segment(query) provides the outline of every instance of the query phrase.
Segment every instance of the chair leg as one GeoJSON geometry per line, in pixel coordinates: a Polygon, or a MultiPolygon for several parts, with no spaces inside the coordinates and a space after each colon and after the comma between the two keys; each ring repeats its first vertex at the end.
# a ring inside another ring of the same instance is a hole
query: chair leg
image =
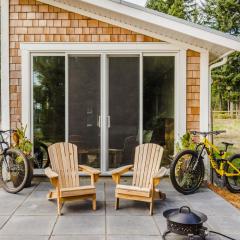
{"type": "Polygon", "coordinates": [[[154,202],[152,198],[152,201],[150,203],[150,215],[154,214],[153,213],[153,208],[154,202]]]}
{"type": "Polygon", "coordinates": [[[119,198],[116,198],[115,203],[115,210],[118,210],[119,208],[119,198]]]}
{"type": "Polygon", "coordinates": [[[92,199],[92,208],[95,212],[96,208],[96,195],[94,195],[92,199]]]}
{"type": "Polygon", "coordinates": [[[58,214],[60,217],[61,214],[62,202],[60,197],[58,197],[57,200],[57,206],[58,214]]]}

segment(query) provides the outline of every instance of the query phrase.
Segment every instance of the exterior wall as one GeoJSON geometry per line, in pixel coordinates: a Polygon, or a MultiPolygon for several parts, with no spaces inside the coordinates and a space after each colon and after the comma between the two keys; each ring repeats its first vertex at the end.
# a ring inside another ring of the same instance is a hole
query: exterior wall
{"type": "MultiPolygon", "coordinates": [[[[58,8],[43,4],[35,0],[10,0],[10,87],[10,118],[11,128],[15,128],[21,122],[21,60],[20,43],[25,42],[158,42],[159,40],[118,27],[83,16],[63,10],[58,8]]],[[[200,105],[199,101],[200,93],[199,81],[200,75],[200,54],[189,50],[187,54],[187,129],[199,129],[199,121],[200,105]]]]}
{"type": "Polygon", "coordinates": [[[83,16],[54,7],[46,5],[34,0],[10,0],[10,116],[11,128],[15,128],[21,121],[21,54],[19,48],[21,42],[154,42],[159,42],[159,40],[121,28],[83,16]]]}
{"type": "Polygon", "coordinates": [[[187,107],[187,130],[199,130],[200,126],[200,53],[190,50],[188,50],[187,53],[187,107]]]}

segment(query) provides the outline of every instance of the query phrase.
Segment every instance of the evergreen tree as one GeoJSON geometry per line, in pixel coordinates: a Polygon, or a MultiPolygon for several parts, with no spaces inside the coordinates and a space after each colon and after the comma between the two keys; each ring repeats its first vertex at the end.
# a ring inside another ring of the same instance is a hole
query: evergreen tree
{"type": "Polygon", "coordinates": [[[199,5],[198,5],[196,0],[148,0],[146,4],[146,7],[165,13],[170,15],[184,19],[196,23],[200,21],[200,10],[199,5]]]}
{"type": "Polygon", "coordinates": [[[168,14],[176,17],[183,18],[183,20],[186,16],[185,13],[184,0],[175,0],[174,2],[168,10],[168,14]]]}
{"type": "MultiPolygon", "coordinates": [[[[226,64],[216,69],[212,73],[212,77],[213,81],[212,88],[212,101],[214,109],[227,110],[233,110],[233,104],[235,104],[235,108],[239,110],[240,108],[240,52],[235,52],[229,56],[226,64]]],[[[209,26],[215,29],[232,34],[237,36],[240,35],[240,5],[238,0],[206,0],[206,1],[203,7],[203,10],[205,14],[205,19],[204,23],[209,26]]]]}
{"type": "Polygon", "coordinates": [[[184,4],[184,0],[148,0],[146,4],[146,7],[171,15],[181,18],[185,18],[184,4]]]}
{"type": "Polygon", "coordinates": [[[191,21],[189,22],[200,23],[201,21],[201,14],[200,7],[196,0],[185,0],[185,6],[186,20],[191,21]]]}

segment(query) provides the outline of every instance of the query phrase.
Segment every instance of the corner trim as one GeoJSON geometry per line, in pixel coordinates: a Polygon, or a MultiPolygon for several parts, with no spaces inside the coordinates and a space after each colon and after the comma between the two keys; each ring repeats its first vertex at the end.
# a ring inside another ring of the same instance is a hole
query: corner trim
{"type": "Polygon", "coordinates": [[[209,52],[207,51],[204,51],[200,52],[200,131],[209,131],[210,127],[210,108],[211,90],[211,84],[209,80],[209,65],[208,67],[209,59],[209,52]]]}
{"type": "Polygon", "coordinates": [[[4,130],[9,129],[10,127],[10,114],[9,93],[9,0],[1,0],[1,32],[2,30],[1,39],[1,119],[0,128],[4,130]]]}

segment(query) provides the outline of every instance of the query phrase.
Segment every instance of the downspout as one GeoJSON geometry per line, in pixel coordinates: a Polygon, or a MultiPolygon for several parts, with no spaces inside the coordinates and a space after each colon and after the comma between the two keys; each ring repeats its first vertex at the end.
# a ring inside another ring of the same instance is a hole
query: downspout
{"type": "MultiPolygon", "coordinates": [[[[228,57],[228,56],[234,52],[235,51],[230,51],[228,52],[216,60],[215,63],[210,64],[209,67],[209,82],[210,86],[211,86],[212,84],[213,80],[212,79],[212,74],[211,74],[213,69],[220,67],[225,64],[227,63],[228,57]],[[221,61],[217,62],[216,61],[220,60],[218,59],[222,59],[221,61]]],[[[210,116],[211,130],[213,130],[213,116],[211,108],[211,90],[209,92],[210,97],[209,95],[210,103],[210,116]]],[[[213,178],[213,170],[210,165],[211,170],[210,175],[211,183],[213,184],[214,179],[213,178]]],[[[211,135],[211,141],[213,144],[213,135],[211,135]]],[[[210,87],[210,89],[212,88],[210,87]]]]}

